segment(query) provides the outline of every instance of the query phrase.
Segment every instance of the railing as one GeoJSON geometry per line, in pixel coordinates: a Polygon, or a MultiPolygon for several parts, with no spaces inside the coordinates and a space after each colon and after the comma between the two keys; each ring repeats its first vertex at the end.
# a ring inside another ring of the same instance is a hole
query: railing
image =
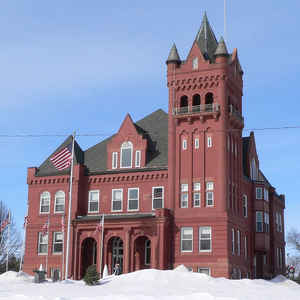
{"type": "Polygon", "coordinates": [[[230,104],[229,107],[229,113],[237,118],[243,122],[244,122],[244,118],[243,117],[238,110],[235,109],[233,105],[230,104]]]}
{"type": "Polygon", "coordinates": [[[220,108],[219,104],[215,103],[213,104],[206,104],[193,106],[191,107],[187,106],[176,108],[174,110],[174,114],[177,115],[189,114],[204,113],[220,112],[220,108]]]}

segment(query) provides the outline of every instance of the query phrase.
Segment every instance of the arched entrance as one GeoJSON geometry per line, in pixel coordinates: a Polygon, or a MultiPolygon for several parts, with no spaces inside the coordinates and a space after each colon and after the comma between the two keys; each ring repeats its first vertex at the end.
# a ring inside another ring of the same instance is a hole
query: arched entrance
{"type": "Polygon", "coordinates": [[[82,242],[81,251],[81,278],[85,275],[86,271],[86,270],[90,265],[97,264],[97,243],[94,238],[89,238],[91,237],[87,238],[82,242]]]}
{"type": "Polygon", "coordinates": [[[123,240],[119,237],[114,237],[112,238],[111,238],[108,244],[108,255],[109,253],[108,261],[111,265],[110,266],[110,270],[113,274],[116,264],[119,264],[119,274],[122,274],[123,272],[124,265],[123,262],[123,240]]]}
{"type": "Polygon", "coordinates": [[[138,270],[150,268],[151,264],[151,241],[145,236],[143,236],[136,239],[134,245],[134,255],[135,253],[134,262],[134,270],[138,270]]]}

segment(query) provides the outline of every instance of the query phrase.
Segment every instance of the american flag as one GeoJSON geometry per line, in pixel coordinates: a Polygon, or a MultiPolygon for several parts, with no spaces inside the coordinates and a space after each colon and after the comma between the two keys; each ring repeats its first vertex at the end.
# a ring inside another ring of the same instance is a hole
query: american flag
{"type": "Polygon", "coordinates": [[[24,225],[23,226],[25,229],[28,224],[29,222],[29,217],[27,216],[25,216],[24,221],[24,225]]]}
{"type": "Polygon", "coordinates": [[[49,221],[48,219],[43,226],[42,229],[42,235],[46,235],[48,233],[49,221]]]}
{"type": "Polygon", "coordinates": [[[5,229],[8,224],[10,224],[10,213],[8,212],[6,219],[2,221],[0,228],[0,232],[1,232],[5,229]]]}
{"type": "Polygon", "coordinates": [[[65,147],[51,157],[50,159],[52,163],[56,169],[61,170],[68,168],[71,164],[72,156],[72,143],[71,143],[65,147]]]}

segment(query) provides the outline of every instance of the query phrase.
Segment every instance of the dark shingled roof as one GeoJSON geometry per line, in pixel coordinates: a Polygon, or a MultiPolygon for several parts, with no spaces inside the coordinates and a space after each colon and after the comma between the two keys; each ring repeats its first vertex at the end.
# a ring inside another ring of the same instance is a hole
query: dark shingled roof
{"type": "Polygon", "coordinates": [[[199,49],[200,47],[201,52],[206,60],[214,61],[214,55],[216,51],[218,44],[217,40],[213,31],[209,23],[206,13],[205,13],[199,30],[196,37],[195,41],[197,42],[199,49]]]}
{"type": "MultiPolygon", "coordinates": [[[[143,135],[148,141],[148,150],[146,156],[146,163],[145,168],[138,168],[138,171],[142,171],[146,169],[166,169],[168,165],[168,114],[160,109],[145,117],[134,124],[139,134],[143,135]]],[[[116,170],[112,171],[107,171],[107,144],[113,137],[113,135],[83,152],[78,144],[75,141],[75,151],[74,164],[84,164],[88,174],[92,173],[93,174],[112,172],[116,173],[116,170]]],[[[72,136],[70,136],[54,151],[38,169],[36,176],[48,176],[69,174],[71,168],[61,171],[56,170],[49,158],[55,153],[67,145],[72,141],[72,136]]],[[[123,171],[128,172],[128,169],[123,171]]]]}
{"type": "Polygon", "coordinates": [[[180,62],[180,58],[176,47],[175,43],[174,43],[170,51],[168,58],[166,62],[167,64],[172,62],[176,62],[178,63],[180,62]]]}

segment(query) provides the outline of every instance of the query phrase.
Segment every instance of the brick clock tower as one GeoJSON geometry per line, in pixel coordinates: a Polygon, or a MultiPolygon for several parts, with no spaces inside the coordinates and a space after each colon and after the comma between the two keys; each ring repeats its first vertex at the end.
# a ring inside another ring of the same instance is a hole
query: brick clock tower
{"type": "MultiPolygon", "coordinates": [[[[247,224],[240,213],[242,208],[238,200],[241,199],[242,157],[242,131],[243,127],[242,106],[243,73],[238,58],[236,49],[229,55],[223,37],[218,43],[205,13],[201,26],[186,60],[181,60],[175,45],[171,49],[167,62],[167,78],[169,91],[168,158],[169,180],[169,194],[173,207],[175,224],[174,228],[174,246],[175,250],[174,259],[175,264],[183,263],[187,265],[192,261],[198,260],[203,263],[207,262],[214,271],[214,276],[223,276],[232,271],[232,265],[241,262],[232,262],[236,258],[230,256],[231,248],[231,228],[236,227],[247,233],[247,224]],[[186,236],[187,241],[192,240],[192,245],[184,242],[186,236]],[[211,255],[212,246],[214,250],[213,261],[211,255]],[[214,224],[213,231],[210,224],[214,224]]],[[[249,270],[248,266],[244,268],[249,270]]]]}

